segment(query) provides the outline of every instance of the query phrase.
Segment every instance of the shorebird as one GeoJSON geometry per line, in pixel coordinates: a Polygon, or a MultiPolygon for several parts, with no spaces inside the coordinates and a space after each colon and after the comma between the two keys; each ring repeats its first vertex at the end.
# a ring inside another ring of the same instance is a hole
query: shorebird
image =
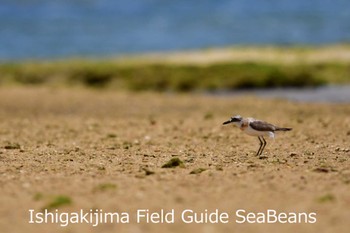
{"type": "Polygon", "coordinates": [[[275,131],[289,131],[293,129],[291,128],[279,127],[264,121],[259,120],[252,118],[244,118],[239,115],[237,115],[232,117],[231,116],[230,120],[224,122],[223,125],[225,125],[231,123],[238,127],[245,133],[252,136],[257,136],[260,142],[260,146],[258,152],[257,150],[257,155],[261,155],[267,143],[266,142],[263,136],[267,136],[274,139],[275,135],[275,131]]]}

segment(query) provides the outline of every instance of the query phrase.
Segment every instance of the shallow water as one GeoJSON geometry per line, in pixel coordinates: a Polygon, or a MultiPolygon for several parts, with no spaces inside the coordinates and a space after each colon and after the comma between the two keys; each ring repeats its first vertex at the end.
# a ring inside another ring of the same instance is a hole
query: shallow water
{"type": "Polygon", "coordinates": [[[350,41],[350,0],[224,0],[217,1],[209,0],[197,1],[179,0],[175,1],[153,0],[140,0],[136,1],[124,0],[62,0],[58,1],[48,0],[2,0],[0,6],[0,60],[14,59],[47,58],[58,58],[76,56],[86,56],[90,57],[113,56],[129,53],[137,53],[153,51],[168,51],[233,45],[268,44],[288,45],[293,44],[324,44],[350,41]]]}

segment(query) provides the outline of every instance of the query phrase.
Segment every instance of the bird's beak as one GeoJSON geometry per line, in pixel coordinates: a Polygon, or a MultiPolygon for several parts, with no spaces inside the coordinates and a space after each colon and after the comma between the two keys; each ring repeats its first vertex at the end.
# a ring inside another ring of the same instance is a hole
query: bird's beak
{"type": "Polygon", "coordinates": [[[228,124],[232,122],[233,121],[229,120],[224,122],[223,121],[223,125],[224,125],[228,124]]]}

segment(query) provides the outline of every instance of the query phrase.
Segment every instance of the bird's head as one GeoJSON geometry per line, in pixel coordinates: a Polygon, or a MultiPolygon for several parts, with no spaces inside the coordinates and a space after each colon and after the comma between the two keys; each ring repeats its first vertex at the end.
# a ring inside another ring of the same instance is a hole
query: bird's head
{"type": "Polygon", "coordinates": [[[239,123],[238,124],[242,121],[243,118],[239,115],[238,115],[231,117],[230,120],[224,122],[223,125],[225,125],[231,123],[237,123],[235,124],[239,123]]]}

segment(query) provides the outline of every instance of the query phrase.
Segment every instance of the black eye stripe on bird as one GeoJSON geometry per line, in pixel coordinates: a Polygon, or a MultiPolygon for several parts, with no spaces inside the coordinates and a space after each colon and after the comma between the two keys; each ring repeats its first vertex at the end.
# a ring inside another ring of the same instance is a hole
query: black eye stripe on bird
{"type": "Polygon", "coordinates": [[[253,136],[257,136],[260,142],[260,146],[257,155],[261,155],[267,143],[266,142],[264,136],[269,136],[270,138],[274,138],[275,136],[275,131],[289,131],[293,129],[291,128],[279,127],[269,123],[259,120],[252,118],[244,118],[239,115],[238,115],[231,117],[230,120],[224,122],[223,124],[225,125],[231,123],[232,123],[238,127],[244,132],[249,135],[253,136]]]}

